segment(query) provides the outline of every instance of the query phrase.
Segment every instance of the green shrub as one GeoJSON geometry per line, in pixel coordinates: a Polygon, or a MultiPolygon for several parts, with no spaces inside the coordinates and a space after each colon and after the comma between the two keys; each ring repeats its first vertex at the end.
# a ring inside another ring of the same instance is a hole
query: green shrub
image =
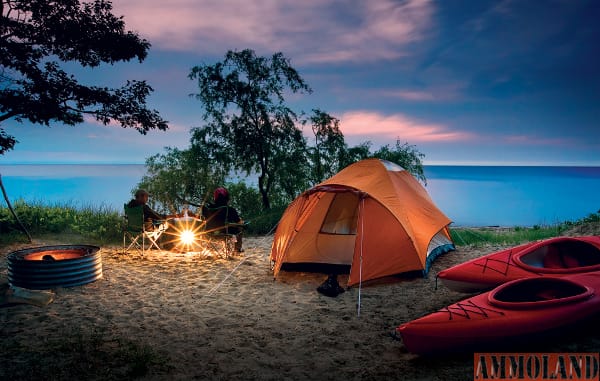
{"type": "MultiPolygon", "coordinates": [[[[122,237],[121,229],[122,218],[118,212],[106,207],[96,207],[88,206],[80,208],[67,204],[44,205],[40,203],[27,203],[22,200],[18,200],[12,205],[19,219],[31,235],[35,237],[57,234],[66,234],[79,235],[82,239],[91,240],[97,243],[121,242],[122,237]]],[[[7,207],[1,207],[0,212],[0,233],[4,239],[9,239],[18,235],[21,229],[7,207]]]]}
{"type": "Polygon", "coordinates": [[[274,233],[274,231],[282,215],[285,210],[285,207],[274,207],[267,212],[263,212],[254,216],[250,216],[249,220],[249,224],[246,232],[250,235],[261,235],[270,234],[274,233]]]}
{"type": "MultiPolygon", "coordinates": [[[[55,235],[70,235],[72,243],[82,243],[111,244],[120,243],[122,239],[122,214],[105,206],[96,207],[92,206],[78,207],[67,204],[44,205],[40,202],[30,203],[19,200],[12,205],[18,217],[32,236],[37,238],[55,235]]],[[[563,232],[581,225],[600,222],[600,210],[576,221],[566,221],[559,224],[546,226],[536,225],[530,228],[518,226],[510,228],[450,228],[451,237],[457,246],[486,244],[515,245],[526,242],[557,236],[563,232]]],[[[250,235],[264,235],[273,233],[287,206],[278,205],[265,212],[261,210],[257,191],[239,184],[230,185],[238,197],[236,206],[243,210],[242,216],[249,224],[246,233],[250,235]]],[[[25,236],[7,207],[0,207],[0,244],[15,242],[27,242],[25,236]]]]}
{"type": "Polygon", "coordinates": [[[559,235],[561,230],[558,225],[544,227],[538,226],[530,228],[519,227],[507,228],[450,228],[451,237],[457,246],[469,245],[473,245],[477,246],[485,244],[512,245],[517,245],[521,243],[543,239],[553,237],[559,235]]]}

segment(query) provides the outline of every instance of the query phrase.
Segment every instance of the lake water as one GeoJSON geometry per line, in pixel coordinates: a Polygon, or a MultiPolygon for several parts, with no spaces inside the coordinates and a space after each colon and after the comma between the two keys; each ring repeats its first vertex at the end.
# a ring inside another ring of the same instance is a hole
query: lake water
{"type": "MultiPolygon", "coordinates": [[[[600,167],[527,167],[461,166],[424,166],[427,179],[427,190],[436,204],[453,222],[453,226],[520,226],[547,225],[569,220],[576,220],[600,210],[600,167]]],[[[67,203],[78,206],[103,206],[120,211],[123,204],[131,198],[131,192],[145,173],[144,165],[2,165],[0,171],[5,187],[12,202],[20,198],[29,201],[51,204],[67,203]]]]}

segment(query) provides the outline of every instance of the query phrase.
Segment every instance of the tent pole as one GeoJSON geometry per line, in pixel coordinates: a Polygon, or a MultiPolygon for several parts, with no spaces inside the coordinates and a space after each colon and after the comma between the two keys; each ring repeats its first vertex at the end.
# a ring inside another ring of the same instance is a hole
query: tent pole
{"type": "Polygon", "coordinates": [[[364,196],[361,201],[359,212],[360,221],[361,225],[360,242],[360,247],[359,280],[358,300],[357,311],[357,317],[360,318],[361,302],[362,277],[363,252],[364,222],[363,216],[364,204],[364,196]]]}

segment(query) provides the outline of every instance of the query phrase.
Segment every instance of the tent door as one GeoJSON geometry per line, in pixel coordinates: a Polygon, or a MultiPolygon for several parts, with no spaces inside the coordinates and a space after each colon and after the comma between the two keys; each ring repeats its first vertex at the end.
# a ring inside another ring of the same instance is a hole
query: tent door
{"type": "Polygon", "coordinates": [[[358,216],[358,204],[359,200],[358,195],[354,192],[345,192],[341,193],[337,193],[330,204],[317,237],[317,249],[319,253],[320,261],[338,264],[351,265],[355,246],[356,233],[358,216]]]}

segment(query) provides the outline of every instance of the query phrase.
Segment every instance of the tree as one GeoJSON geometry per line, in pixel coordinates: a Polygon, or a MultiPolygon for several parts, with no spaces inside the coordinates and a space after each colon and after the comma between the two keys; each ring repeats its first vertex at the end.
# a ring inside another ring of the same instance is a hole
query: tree
{"type": "Polygon", "coordinates": [[[340,168],[343,168],[355,162],[369,158],[377,158],[389,161],[399,165],[409,172],[425,185],[427,184],[426,178],[424,172],[422,161],[425,155],[419,151],[416,146],[406,143],[402,143],[397,139],[395,145],[392,149],[389,144],[384,145],[374,152],[370,151],[372,143],[369,141],[363,142],[356,146],[352,147],[346,147],[345,151],[341,152],[340,158],[340,168]]]}
{"type": "MultiPolygon", "coordinates": [[[[0,0],[0,123],[12,119],[18,122],[26,120],[34,124],[50,125],[51,120],[73,126],[84,121],[84,115],[89,115],[105,125],[115,120],[123,127],[131,127],[143,134],[152,129],[166,130],[168,126],[156,110],[149,110],[146,105],[146,99],[153,90],[145,81],[128,81],[124,86],[115,89],[104,87],[83,85],[74,76],[64,71],[60,64],[75,63],[83,67],[96,67],[103,63],[113,64],[120,61],[129,61],[135,58],[141,63],[146,57],[150,44],[133,32],[125,31],[123,19],[112,14],[112,5],[110,1],[100,0],[82,3],[78,0],[0,0]]],[[[0,155],[14,147],[16,139],[0,127],[0,155]]]]}
{"type": "Polygon", "coordinates": [[[182,205],[188,202],[199,205],[212,195],[212,190],[224,183],[226,174],[213,164],[206,155],[193,149],[182,150],[167,147],[165,154],[157,154],[147,158],[145,162],[147,173],[138,184],[139,188],[147,189],[152,195],[151,202],[152,206],[160,210],[175,213],[181,210],[182,205]]]}
{"type": "Polygon", "coordinates": [[[253,50],[247,49],[242,51],[228,51],[223,61],[212,65],[194,66],[189,75],[190,79],[197,81],[199,92],[193,95],[201,102],[204,108],[203,118],[207,123],[204,127],[193,129],[192,145],[199,140],[227,170],[239,170],[247,174],[258,173],[258,186],[264,209],[270,209],[269,195],[277,178],[277,173],[285,162],[289,152],[297,152],[298,147],[305,147],[306,141],[296,124],[298,117],[285,103],[284,94],[287,90],[293,93],[311,92],[310,88],[282,53],[276,53],[269,57],[258,57],[253,50]]]}
{"type": "Polygon", "coordinates": [[[341,165],[344,161],[344,157],[347,149],[343,134],[339,128],[340,120],[319,109],[312,109],[313,113],[305,123],[310,123],[312,132],[314,137],[314,146],[309,149],[309,155],[311,159],[312,165],[310,169],[311,174],[310,179],[314,185],[333,175],[343,168],[341,165]]]}
{"type": "Polygon", "coordinates": [[[382,146],[370,156],[396,163],[412,174],[426,186],[427,183],[424,173],[422,161],[425,155],[417,150],[416,146],[410,145],[406,142],[402,144],[399,139],[397,140],[394,148],[390,148],[389,144],[382,146]]]}
{"type": "Polygon", "coordinates": [[[340,160],[340,168],[345,168],[353,163],[367,158],[372,157],[370,150],[372,144],[369,140],[361,143],[356,146],[352,147],[348,147],[341,153],[340,160]]]}

